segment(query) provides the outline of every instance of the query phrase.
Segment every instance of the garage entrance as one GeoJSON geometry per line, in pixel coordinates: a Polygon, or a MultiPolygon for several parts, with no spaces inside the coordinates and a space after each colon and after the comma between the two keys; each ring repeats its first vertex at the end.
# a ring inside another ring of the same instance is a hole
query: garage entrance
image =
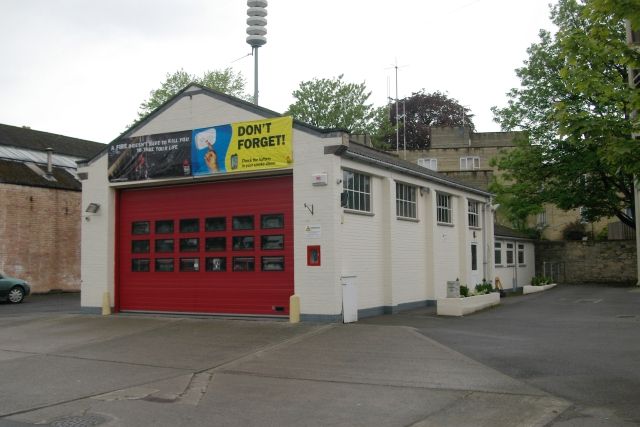
{"type": "Polygon", "coordinates": [[[291,176],[287,176],[146,189],[120,190],[118,198],[116,289],[116,310],[133,311],[265,315],[285,316],[289,314],[289,298],[293,293],[293,185],[291,176]]]}

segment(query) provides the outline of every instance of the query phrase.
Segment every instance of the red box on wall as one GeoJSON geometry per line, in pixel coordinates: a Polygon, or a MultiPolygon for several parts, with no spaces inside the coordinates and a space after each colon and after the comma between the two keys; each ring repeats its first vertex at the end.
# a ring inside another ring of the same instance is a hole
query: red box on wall
{"type": "Polygon", "coordinates": [[[307,265],[310,266],[320,266],[321,264],[321,256],[320,245],[310,245],[312,246],[307,246],[307,265]]]}

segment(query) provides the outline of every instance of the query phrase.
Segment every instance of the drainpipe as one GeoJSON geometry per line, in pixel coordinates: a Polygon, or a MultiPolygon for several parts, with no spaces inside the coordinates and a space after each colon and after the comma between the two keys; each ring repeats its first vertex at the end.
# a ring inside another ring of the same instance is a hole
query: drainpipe
{"type": "Polygon", "coordinates": [[[517,241],[513,241],[514,253],[514,281],[513,290],[516,291],[518,286],[518,246],[517,241]]]}

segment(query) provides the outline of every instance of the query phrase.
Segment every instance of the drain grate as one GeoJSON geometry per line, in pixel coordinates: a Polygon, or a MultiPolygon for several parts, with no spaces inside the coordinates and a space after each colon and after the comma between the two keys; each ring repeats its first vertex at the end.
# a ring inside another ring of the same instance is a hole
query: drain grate
{"type": "Polygon", "coordinates": [[[90,414],[91,415],[79,416],[72,416],[59,419],[52,422],[49,425],[53,427],[90,427],[97,426],[104,423],[108,420],[104,417],[98,415],[90,414]]]}
{"type": "Polygon", "coordinates": [[[622,314],[623,315],[618,315],[615,317],[620,318],[634,318],[638,317],[636,315],[632,315],[622,314]]]}

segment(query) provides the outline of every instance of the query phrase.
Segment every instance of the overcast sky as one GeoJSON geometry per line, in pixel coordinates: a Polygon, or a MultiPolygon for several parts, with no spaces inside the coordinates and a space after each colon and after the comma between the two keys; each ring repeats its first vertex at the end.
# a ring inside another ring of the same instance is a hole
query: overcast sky
{"type": "MultiPolygon", "coordinates": [[[[136,118],[139,105],[164,79],[167,73],[181,69],[195,74],[231,67],[246,77],[248,93],[253,94],[253,57],[238,59],[252,51],[246,43],[246,0],[3,0],[0,15],[0,123],[20,126],[102,142],[111,142],[136,118]]],[[[372,94],[370,99],[376,106],[385,105],[388,94],[395,98],[394,63],[399,65],[399,98],[421,89],[445,92],[473,111],[477,132],[497,131],[490,106],[506,104],[505,92],[519,84],[514,72],[526,58],[526,48],[537,41],[540,28],[551,29],[548,0],[396,0],[388,2],[366,0],[269,0],[267,44],[260,49],[260,105],[282,113],[293,101],[291,94],[301,81],[343,75],[345,80],[356,83],[365,82],[372,94]]]]}

